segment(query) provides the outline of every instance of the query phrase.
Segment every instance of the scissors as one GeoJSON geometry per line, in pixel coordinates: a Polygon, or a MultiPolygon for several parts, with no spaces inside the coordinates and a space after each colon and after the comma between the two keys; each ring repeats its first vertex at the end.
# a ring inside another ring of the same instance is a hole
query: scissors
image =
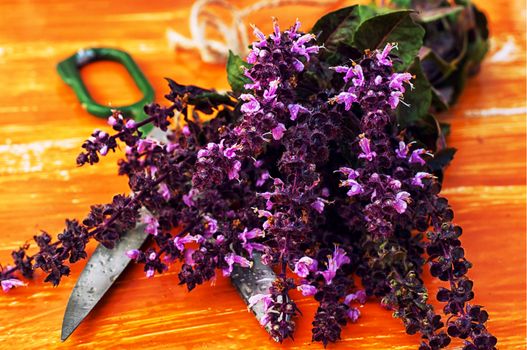
{"type": "MultiPolygon", "coordinates": [[[[106,118],[112,113],[110,109],[117,109],[126,116],[139,122],[147,118],[143,106],[154,101],[154,90],[138,66],[129,54],[119,49],[102,47],[82,49],[66,59],[60,62],[57,66],[58,73],[67,85],[71,86],[83,108],[97,117],[106,118]],[[93,100],[80,75],[81,68],[95,61],[113,61],[122,64],[126,69],[143,95],[142,99],[130,105],[110,107],[102,105],[93,100]]],[[[125,252],[132,249],[139,249],[147,239],[149,235],[144,231],[146,225],[139,223],[135,228],[123,234],[120,240],[113,249],[108,249],[99,244],[87,263],[71,293],[65,312],[62,325],[61,340],[65,341],[74,331],[110,288],[132,259],[126,256],[125,252]]],[[[231,275],[231,281],[238,291],[244,301],[248,306],[250,297],[256,294],[267,293],[276,276],[271,268],[261,263],[260,255],[254,254],[254,265],[250,268],[235,266],[231,275]]],[[[166,140],[165,133],[149,124],[141,127],[143,135],[162,141],[166,140]]],[[[260,302],[251,309],[259,322],[264,315],[263,307],[260,302]]],[[[269,327],[265,327],[269,333],[269,327]]]]}

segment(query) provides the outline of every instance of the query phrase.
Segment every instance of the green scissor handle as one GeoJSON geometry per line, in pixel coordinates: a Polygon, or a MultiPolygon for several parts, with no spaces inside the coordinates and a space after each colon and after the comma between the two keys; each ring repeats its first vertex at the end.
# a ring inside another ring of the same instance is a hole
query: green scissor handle
{"type": "MultiPolygon", "coordinates": [[[[57,66],[58,73],[66,83],[72,87],[83,108],[84,108],[91,114],[103,118],[108,118],[111,114],[113,109],[119,110],[127,117],[131,117],[138,122],[148,118],[144,111],[144,105],[148,104],[154,101],[154,90],[138,66],[132,58],[127,52],[118,49],[110,48],[88,48],[79,50],[75,54],[60,62],[57,66]],[[122,64],[127,70],[143,95],[142,99],[130,105],[120,106],[105,106],[98,103],[92,98],[80,75],[80,68],[94,61],[114,61],[122,64]]],[[[139,129],[146,135],[152,128],[149,123],[139,129]]]]}

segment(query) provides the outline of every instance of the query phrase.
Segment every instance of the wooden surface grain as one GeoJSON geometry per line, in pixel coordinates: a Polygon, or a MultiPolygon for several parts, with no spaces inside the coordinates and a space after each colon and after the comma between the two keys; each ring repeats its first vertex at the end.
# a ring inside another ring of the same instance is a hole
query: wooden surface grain
{"type": "MultiPolygon", "coordinates": [[[[115,162],[118,155],[111,156],[95,167],[76,168],[74,160],[82,140],[95,128],[105,128],[104,121],[89,115],[79,106],[72,92],[55,73],[55,64],[83,46],[116,46],[131,52],[157,91],[159,101],[167,89],[162,78],[168,76],[180,82],[221,89],[228,88],[223,65],[202,64],[195,52],[174,52],[168,48],[164,35],[167,27],[173,27],[186,34],[191,0],[177,1],[4,1],[0,1],[0,262],[8,261],[10,252],[42,229],[55,234],[61,231],[64,218],[82,218],[91,204],[108,201],[114,193],[127,191],[126,180],[117,176],[115,162]]],[[[521,0],[477,1],[489,16],[492,35],[492,49],[479,75],[471,80],[458,105],[441,117],[452,123],[451,145],[459,150],[453,165],[447,171],[444,191],[456,211],[456,221],[464,228],[463,243],[474,267],[469,275],[475,280],[476,302],[486,306],[491,316],[488,327],[499,339],[500,349],[523,349],[525,345],[526,274],[525,175],[526,136],[525,3],[521,0]]],[[[310,326],[316,305],[311,299],[295,295],[304,316],[298,320],[296,339],[280,346],[272,342],[250,314],[227,280],[219,277],[215,286],[205,285],[190,293],[178,286],[175,270],[147,281],[139,266],[130,266],[114,287],[67,342],[61,343],[59,338],[63,313],[71,290],[85,262],[73,266],[72,276],[55,289],[38,278],[28,286],[0,296],[0,349],[103,349],[107,348],[214,349],[322,348],[310,342],[310,326]]],[[[380,349],[415,349],[419,337],[406,335],[400,322],[372,300],[362,309],[361,321],[345,328],[342,341],[327,348],[380,349]]],[[[95,97],[105,103],[119,104],[134,101],[139,95],[120,66],[101,62],[83,72],[95,97]]],[[[288,7],[282,9],[262,11],[248,19],[269,31],[269,16],[278,14],[282,23],[290,23],[298,15],[309,29],[315,19],[333,7],[288,7]]],[[[440,284],[426,275],[425,280],[433,294],[440,284]]],[[[352,4],[342,0],[339,5],[352,4]]]]}

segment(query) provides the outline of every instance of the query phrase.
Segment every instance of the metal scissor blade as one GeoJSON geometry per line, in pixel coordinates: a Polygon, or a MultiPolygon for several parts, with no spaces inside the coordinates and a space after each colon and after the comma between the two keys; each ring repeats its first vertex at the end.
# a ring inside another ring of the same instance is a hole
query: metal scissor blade
{"type": "Polygon", "coordinates": [[[139,224],[133,229],[124,234],[113,249],[108,249],[101,245],[97,247],[80,276],[70,296],[63,320],[61,338],[62,341],[66,340],[73,332],[104,295],[129,263],[132,260],[125,255],[126,251],[133,249],[139,249],[149,235],[144,232],[145,224],[139,224]]]}
{"type": "MultiPolygon", "coordinates": [[[[276,279],[276,275],[272,269],[268,266],[263,264],[261,260],[261,254],[255,253],[253,257],[253,265],[251,268],[247,268],[236,265],[233,266],[233,271],[231,274],[231,281],[238,291],[245,303],[248,305],[250,297],[259,294],[268,294],[272,284],[276,279]]],[[[251,311],[253,312],[257,320],[260,322],[265,315],[262,303],[258,303],[252,307],[251,311]]],[[[270,326],[269,324],[265,327],[268,332],[270,332],[270,326]]]]}

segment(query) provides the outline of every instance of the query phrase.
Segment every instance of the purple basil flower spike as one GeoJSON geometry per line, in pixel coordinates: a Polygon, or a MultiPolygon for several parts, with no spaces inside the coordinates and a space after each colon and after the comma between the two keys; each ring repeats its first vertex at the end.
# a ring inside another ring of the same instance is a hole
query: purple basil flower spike
{"type": "Polygon", "coordinates": [[[0,282],[2,289],[4,292],[8,292],[10,289],[23,286],[26,286],[27,284],[17,279],[13,278],[9,278],[1,281],[0,282]]]}
{"type": "Polygon", "coordinates": [[[363,158],[369,160],[367,161],[372,161],[375,156],[377,155],[376,152],[372,151],[371,148],[371,144],[369,139],[365,137],[361,137],[360,142],[359,140],[359,145],[363,153],[359,154],[359,158],[363,158]]]}

